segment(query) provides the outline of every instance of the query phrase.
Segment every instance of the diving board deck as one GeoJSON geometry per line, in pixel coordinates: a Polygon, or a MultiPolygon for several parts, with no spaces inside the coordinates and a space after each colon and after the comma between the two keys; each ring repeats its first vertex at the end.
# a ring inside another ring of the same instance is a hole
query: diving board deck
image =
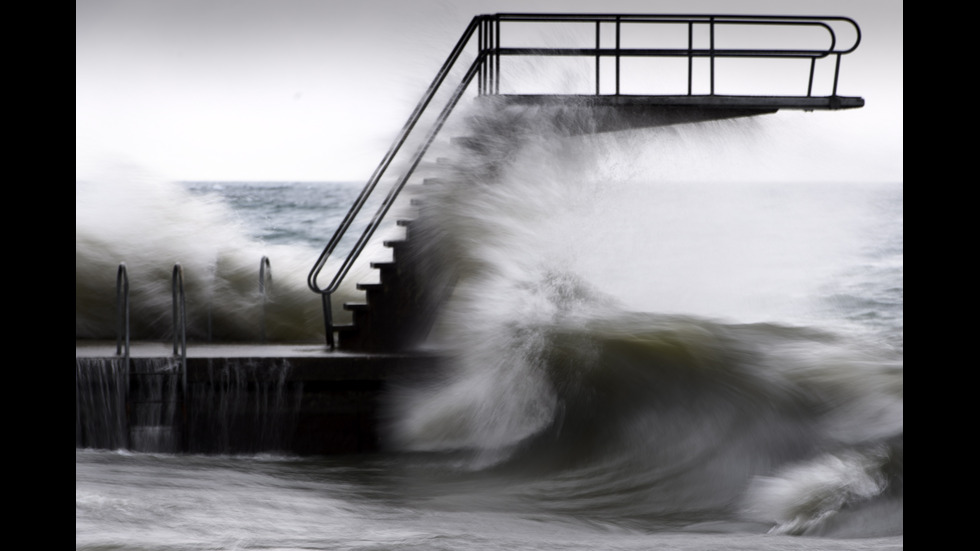
{"type": "Polygon", "coordinates": [[[484,96],[480,99],[490,99],[509,104],[532,105],[572,105],[594,107],[663,108],[740,109],[756,111],[773,112],[782,109],[811,111],[816,110],[834,110],[860,108],[866,104],[862,97],[842,96],[759,96],[737,95],[572,95],[550,94],[498,94],[493,96],[484,96]]]}
{"type": "MultiPolygon", "coordinates": [[[[478,96],[477,101],[498,109],[514,106],[536,107],[554,110],[558,113],[572,111],[589,113],[593,124],[583,129],[579,123],[566,129],[573,134],[588,132],[607,132],[637,128],[644,128],[747,117],[776,113],[781,110],[815,111],[853,109],[865,106],[862,97],[834,96],[744,96],[722,95],[620,95],[497,94],[478,96]]],[[[555,122],[560,124],[560,115],[555,122]]]]}

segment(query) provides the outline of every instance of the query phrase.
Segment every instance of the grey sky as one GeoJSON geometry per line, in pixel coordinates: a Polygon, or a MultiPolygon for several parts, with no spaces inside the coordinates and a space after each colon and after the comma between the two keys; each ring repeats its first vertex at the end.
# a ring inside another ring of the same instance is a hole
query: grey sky
{"type": "MultiPolygon", "coordinates": [[[[902,1],[877,0],[853,1],[639,1],[565,2],[485,0],[370,0],[348,1],[279,0],[77,0],[76,5],[76,178],[96,177],[107,163],[132,163],[165,178],[212,180],[362,180],[368,177],[472,16],[503,11],[577,11],[647,13],[714,13],[840,15],[856,18],[864,34],[860,49],[843,60],[841,94],[864,96],[868,106],[853,112],[776,114],[782,119],[770,123],[776,142],[781,134],[803,132],[799,142],[825,155],[836,156],[841,169],[871,180],[902,181],[903,101],[902,1]]],[[[791,140],[784,147],[800,147],[791,140]]]]}

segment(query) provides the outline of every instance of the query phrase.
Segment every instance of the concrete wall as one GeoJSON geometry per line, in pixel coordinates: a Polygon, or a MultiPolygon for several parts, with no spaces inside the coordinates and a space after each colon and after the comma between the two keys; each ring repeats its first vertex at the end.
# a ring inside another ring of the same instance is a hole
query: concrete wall
{"type": "Polygon", "coordinates": [[[131,358],[127,370],[123,358],[76,357],[76,448],[126,448],[141,451],[208,454],[278,452],[312,455],[368,453],[383,449],[384,401],[391,386],[410,384],[438,373],[442,361],[436,356],[421,354],[326,354],[314,357],[229,357],[187,358],[186,387],[179,359],[131,358]]]}

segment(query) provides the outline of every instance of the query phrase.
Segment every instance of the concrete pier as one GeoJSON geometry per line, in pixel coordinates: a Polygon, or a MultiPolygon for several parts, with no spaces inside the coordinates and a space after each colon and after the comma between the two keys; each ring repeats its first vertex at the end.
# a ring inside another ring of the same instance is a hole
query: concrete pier
{"type": "Polygon", "coordinates": [[[125,358],[116,354],[116,342],[76,341],[76,447],[121,447],[144,451],[203,453],[243,453],[284,452],[305,455],[328,455],[376,452],[384,447],[382,434],[386,420],[385,396],[394,386],[407,385],[438,372],[442,356],[432,351],[393,353],[358,353],[326,350],[321,344],[194,344],[186,349],[186,382],[184,386],[180,355],[174,356],[172,343],[142,342],[130,346],[130,365],[123,369],[125,358]],[[170,403],[175,413],[169,418],[158,413],[150,417],[165,419],[151,429],[169,434],[167,443],[142,450],[134,435],[145,431],[138,412],[149,407],[161,408],[159,402],[170,403]],[[145,389],[153,386],[147,379],[162,376],[149,365],[173,366],[162,370],[164,377],[172,377],[171,391],[159,391],[156,397],[147,397],[145,389]],[[104,431],[102,419],[115,418],[121,436],[106,440],[95,433],[104,431]],[[96,393],[101,397],[93,399],[78,396],[96,393]],[[99,370],[109,369],[110,375],[95,374],[99,370]]]}

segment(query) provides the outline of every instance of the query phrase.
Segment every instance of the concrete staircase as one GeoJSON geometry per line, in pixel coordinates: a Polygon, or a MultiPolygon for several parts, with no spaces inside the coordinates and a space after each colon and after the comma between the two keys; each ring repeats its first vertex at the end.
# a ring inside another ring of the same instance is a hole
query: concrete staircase
{"type": "MultiPolygon", "coordinates": [[[[414,215],[405,214],[394,223],[404,231],[404,237],[382,241],[383,245],[391,251],[391,261],[371,262],[370,267],[378,273],[378,282],[357,283],[356,288],[364,293],[364,302],[344,302],[343,309],[351,313],[351,324],[335,326],[338,349],[361,352],[399,352],[413,349],[429,334],[440,306],[451,293],[455,279],[452,258],[446,258],[448,251],[439,250],[438,240],[431,235],[425,214],[431,205],[425,198],[435,189],[446,190],[448,186],[464,186],[479,174],[494,170],[498,162],[499,148],[491,147],[479,135],[488,136],[488,128],[475,124],[471,119],[466,128],[467,135],[452,138],[447,142],[448,153],[429,164],[417,181],[406,185],[407,204],[414,215]]],[[[497,141],[503,133],[497,132],[493,137],[497,141]]]]}
{"type": "MultiPolygon", "coordinates": [[[[365,293],[363,302],[346,302],[343,309],[351,313],[351,324],[336,326],[337,347],[342,350],[365,352],[396,352],[410,350],[424,340],[431,328],[437,307],[448,290],[439,288],[426,273],[427,263],[422,252],[417,218],[400,218],[395,224],[404,229],[404,238],[384,240],[382,245],[391,251],[391,261],[370,262],[370,266],[378,275],[378,282],[356,283],[356,289],[365,293]]],[[[421,210],[420,200],[413,199],[411,204],[421,210]]]]}

